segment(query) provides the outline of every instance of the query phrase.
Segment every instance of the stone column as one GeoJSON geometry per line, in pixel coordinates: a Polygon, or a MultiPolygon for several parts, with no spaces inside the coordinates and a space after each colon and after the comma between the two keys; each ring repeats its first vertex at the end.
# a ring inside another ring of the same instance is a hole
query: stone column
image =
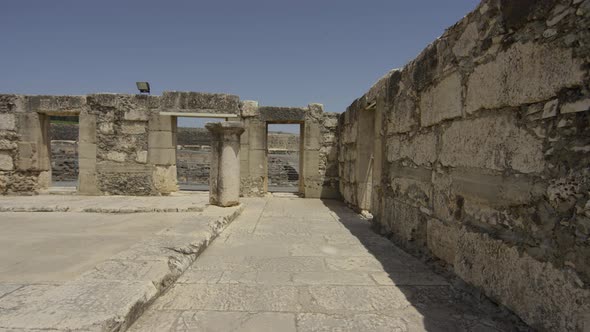
{"type": "Polygon", "coordinates": [[[212,133],[211,150],[210,183],[210,203],[218,206],[227,207],[239,204],[240,184],[240,159],[239,155],[240,147],[240,136],[244,131],[244,125],[240,122],[220,122],[218,123],[208,123],[205,127],[212,133]]]}

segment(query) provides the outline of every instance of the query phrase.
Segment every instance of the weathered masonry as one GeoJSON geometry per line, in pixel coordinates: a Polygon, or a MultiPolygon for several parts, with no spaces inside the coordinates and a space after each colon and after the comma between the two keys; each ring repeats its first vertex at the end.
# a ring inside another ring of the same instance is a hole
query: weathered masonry
{"type": "Polygon", "coordinates": [[[0,95],[0,194],[27,194],[39,192],[49,185],[48,116],[79,114],[79,193],[84,194],[164,195],[177,191],[176,152],[177,116],[225,117],[245,127],[239,139],[240,189],[243,196],[262,195],[268,191],[268,124],[297,124],[301,127],[299,179],[299,192],[309,198],[342,198],[353,207],[370,212],[380,229],[402,247],[436,260],[493,300],[510,308],[535,329],[557,331],[585,331],[590,329],[590,0],[484,0],[475,10],[445,32],[404,68],[388,72],[364,95],[353,102],[343,114],[325,113],[320,103],[302,107],[268,107],[230,95],[171,91],[159,96],[98,94],[78,97],[0,95]]]}
{"type": "Polygon", "coordinates": [[[244,195],[262,195],[266,193],[268,181],[267,162],[267,123],[299,123],[305,135],[301,147],[302,155],[300,169],[300,193],[307,198],[332,198],[338,196],[336,141],[337,114],[324,113],[322,105],[316,103],[304,108],[258,107],[257,102],[243,101],[232,95],[185,92],[166,92],[161,96],[105,94],[82,96],[36,96],[0,95],[0,194],[26,194],[37,193],[49,187],[51,175],[49,141],[49,116],[79,115],[79,168],[78,193],[92,195],[164,195],[177,191],[176,153],[177,117],[219,117],[244,122],[246,132],[240,136],[241,190],[244,195]]]}
{"type": "Polygon", "coordinates": [[[389,72],[364,95],[355,101],[339,119],[339,154],[340,190],[345,200],[360,209],[370,211],[381,229],[403,247],[436,257],[448,264],[460,278],[480,289],[490,298],[509,307],[531,326],[543,330],[580,331],[590,329],[590,61],[590,1],[509,1],[485,0],[473,12],[449,29],[404,68],[389,72]]]}

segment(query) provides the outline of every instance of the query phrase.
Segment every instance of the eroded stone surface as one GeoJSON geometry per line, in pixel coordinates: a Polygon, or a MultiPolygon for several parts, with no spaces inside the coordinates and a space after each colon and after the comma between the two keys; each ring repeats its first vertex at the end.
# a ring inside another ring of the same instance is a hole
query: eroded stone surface
{"type": "Polygon", "coordinates": [[[582,61],[573,57],[571,49],[552,48],[534,43],[517,43],[510,48],[499,54],[495,61],[476,67],[467,84],[468,88],[466,98],[466,110],[470,113],[482,108],[492,109],[505,106],[517,106],[521,104],[542,101],[555,95],[560,89],[581,84],[584,76],[582,68],[582,61]]]}
{"type": "Polygon", "coordinates": [[[161,197],[133,197],[129,196],[123,197],[96,197],[64,195],[41,195],[33,197],[28,196],[8,197],[3,197],[0,201],[0,212],[76,212],[99,213],[138,213],[161,212],[198,212],[203,211],[208,202],[207,193],[192,193],[188,194],[176,194],[171,196],[161,197]]]}
{"type": "Polygon", "coordinates": [[[231,328],[238,331],[277,329],[311,331],[326,329],[344,331],[401,331],[428,330],[442,326],[446,329],[477,329],[482,321],[495,330],[512,330],[518,321],[502,316],[501,311],[489,303],[476,300],[451,288],[445,279],[371,230],[368,222],[335,201],[327,201],[281,198],[271,198],[262,205],[263,199],[245,199],[246,204],[257,202],[249,207],[195,262],[170,290],[163,296],[132,326],[131,331],[173,331],[181,326],[195,328],[231,328]],[[301,224],[315,228],[314,232],[305,236],[295,233],[285,234],[282,229],[301,224]],[[277,251],[276,255],[265,253],[262,249],[277,251]],[[281,247],[290,249],[281,252],[281,247]]]}
{"type": "Polygon", "coordinates": [[[450,119],[461,116],[462,112],[462,102],[461,95],[462,91],[461,84],[461,78],[459,73],[454,73],[444,79],[439,83],[423,93],[420,100],[421,126],[429,126],[438,123],[443,120],[450,119]]]}
{"type": "Polygon", "coordinates": [[[495,117],[488,119],[483,118],[455,122],[442,134],[442,145],[440,155],[441,163],[446,166],[484,168],[495,170],[504,170],[510,168],[523,173],[529,173],[540,172],[544,167],[544,162],[542,141],[518,126],[515,117],[508,115],[495,117]]]}
{"type": "MultiPolygon", "coordinates": [[[[196,258],[211,242],[242,210],[243,205],[231,208],[219,209],[214,207],[199,214],[174,214],[181,219],[178,230],[173,225],[115,255],[73,280],[66,280],[62,285],[15,285],[11,283],[0,284],[0,330],[77,330],[110,331],[125,330],[152,301],[184,272],[196,258]]],[[[71,214],[81,216],[86,214],[71,214]]]]}

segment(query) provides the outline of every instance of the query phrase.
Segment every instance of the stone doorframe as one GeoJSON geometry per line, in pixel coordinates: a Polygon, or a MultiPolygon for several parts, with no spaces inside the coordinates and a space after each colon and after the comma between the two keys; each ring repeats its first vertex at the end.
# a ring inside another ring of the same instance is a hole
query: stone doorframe
{"type": "Polygon", "coordinates": [[[304,140],[305,122],[303,121],[291,122],[293,121],[267,121],[265,126],[266,134],[265,133],[266,149],[265,159],[264,161],[266,165],[265,184],[265,192],[268,192],[268,176],[269,178],[268,169],[268,126],[274,124],[290,124],[299,125],[299,154],[298,159],[299,163],[298,168],[298,189],[297,194],[304,195],[305,191],[304,178],[304,158],[303,154],[304,148],[304,140]]]}
{"type": "Polygon", "coordinates": [[[312,104],[307,107],[285,107],[259,106],[257,101],[241,101],[241,114],[245,127],[245,131],[241,138],[240,160],[241,164],[241,195],[246,196],[262,196],[268,192],[268,172],[267,141],[268,137],[267,128],[268,124],[300,124],[301,128],[300,139],[300,174],[299,191],[302,196],[308,198],[320,198],[322,194],[323,179],[320,175],[319,168],[321,140],[320,118],[323,111],[323,106],[319,104],[312,104]]]}
{"type": "Polygon", "coordinates": [[[87,114],[85,98],[80,96],[31,96],[15,114],[19,139],[15,162],[16,170],[28,176],[37,177],[37,190],[47,190],[51,185],[52,170],[51,165],[50,116],[79,116],[78,161],[79,168],[77,190],[81,192],[85,189],[82,178],[93,165],[83,160],[87,155],[87,143],[95,136],[89,127],[82,124],[87,114]]]}

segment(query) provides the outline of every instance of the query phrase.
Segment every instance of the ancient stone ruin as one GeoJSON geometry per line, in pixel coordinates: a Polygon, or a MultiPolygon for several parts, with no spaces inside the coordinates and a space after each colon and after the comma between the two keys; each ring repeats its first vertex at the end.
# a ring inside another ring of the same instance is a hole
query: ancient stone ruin
{"type": "MultiPolygon", "coordinates": [[[[303,131],[301,147],[297,149],[301,156],[297,174],[299,191],[305,198],[338,198],[337,159],[335,154],[337,113],[324,113],[322,105],[315,104],[302,108],[258,107],[257,102],[241,101],[237,96],[187,92],[166,92],[161,96],[102,94],[83,96],[32,96],[2,95],[2,121],[1,180],[0,191],[4,194],[30,194],[42,192],[51,185],[51,145],[56,158],[65,153],[59,144],[51,144],[49,117],[54,116],[75,115],[80,118],[77,171],[79,175],[77,190],[79,194],[94,195],[165,195],[177,191],[177,117],[220,117],[244,122],[245,131],[240,140],[240,178],[242,195],[264,195],[268,190],[268,173],[267,124],[286,123],[300,124],[303,131]]],[[[207,145],[202,144],[198,146],[209,153],[207,145]]],[[[76,149],[70,145],[69,150],[76,149]]]]}
{"type": "MultiPolygon", "coordinates": [[[[269,180],[268,159],[281,148],[269,152],[268,124],[299,124],[301,129],[297,175],[298,191],[304,198],[338,198],[371,217],[382,233],[407,250],[439,262],[494,301],[506,306],[534,328],[548,330],[579,330],[590,321],[590,29],[590,1],[508,1],[484,0],[477,8],[445,32],[405,67],[388,72],[368,92],[353,102],[344,113],[326,113],[320,103],[302,107],[269,107],[231,95],[190,92],[164,92],[161,96],[101,94],[82,96],[0,95],[0,194],[36,194],[48,188],[52,177],[48,133],[50,116],[77,115],[80,119],[78,153],[78,193],[85,195],[166,195],[178,191],[177,164],[178,131],[176,117],[221,117],[232,121],[233,139],[216,138],[215,144],[231,147],[232,155],[220,157],[222,148],[214,148],[211,181],[224,181],[220,165],[230,160],[235,182],[241,196],[262,196],[268,192],[269,180]]],[[[233,192],[230,198],[219,199],[229,206],[234,203],[239,192],[233,192]]]]}
{"type": "MultiPolygon", "coordinates": [[[[199,190],[208,191],[211,157],[211,135],[205,128],[185,127],[178,126],[176,138],[177,150],[176,155],[177,181],[180,190],[199,190]]],[[[268,180],[269,192],[277,187],[290,191],[297,191],[299,184],[299,135],[294,133],[276,132],[268,131],[267,145],[268,149],[268,180]]],[[[52,175],[53,185],[76,186],[78,178],[78,160],[77,149],[79,125],[55,122],[50,124],[51,135],[50,140],[52,175]]]]}

